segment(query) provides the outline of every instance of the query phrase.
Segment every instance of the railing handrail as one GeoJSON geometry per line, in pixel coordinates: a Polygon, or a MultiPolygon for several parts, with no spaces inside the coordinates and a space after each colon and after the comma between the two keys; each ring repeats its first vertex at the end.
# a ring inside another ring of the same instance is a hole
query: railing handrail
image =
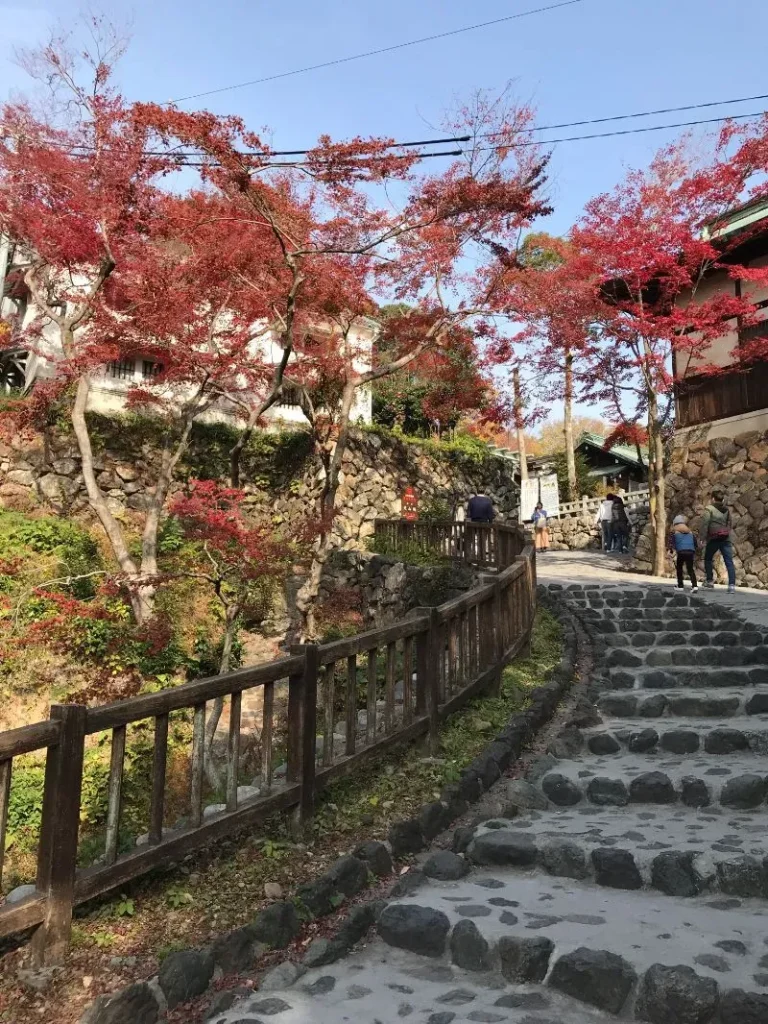
{"type": "Polygon", "coordinates": [[[438,723],[488,686],[498,686],[503,666],[529,641],[535,607],[535,556],[529,535],[519,524],[456,522],[427,523],[377,520],[375,529],[398,544],[412,541],[496,574],[467,593],[436,608],[418,608],[399,622],[332,642],[293,649],[289,657],[89,709],[79,705],[52,705],[50,719],[0,734],[0,882],[14,757],[45,750],[47,755],[35,893],[18,903],[0,906],[0,937],[40,925],[32,944],[39,961],[60,959],[68,945],[73,907],[242,828],[263,821],[270,814],[297,806],[301,822],[312,816],[316,793],[332,779],[349,773],[359,761],[380,754],[393,745],[427,734],[436,751],[438,723]],[[132,723],[155,719],[148,843],[123,855],[119,851],[127,729],[132,723]],[[104,856],[88,869],[77,869],[78,831],[86,736],[110,730],[112,735],[104,856]],[[190,767],[189,823],[165,827],[165,792],[169,715],[184,708],[194,712],[190,767]],[[206,703],[221,697],[230,697],[225,809],[203,814],[206,703]],[[262,789],[240,800],[238,788],[241,698],[245,690],[263,689],[260,753],[262,789]],[[285,680],[288,686],[285,782],[273,787],[273,727],[275,686],[285,680]],[[359,725],[358,659],[368,666],[364,723],[359,725]],[[335,725],[343,724],[334,702],[345,695],[344,754],[337,758],[335,725]],[[346,682],[339,683],[339,667],[347,663],[346,682]],[[318,753],[318,731],[322,737],[322,753],[318,753]]]}

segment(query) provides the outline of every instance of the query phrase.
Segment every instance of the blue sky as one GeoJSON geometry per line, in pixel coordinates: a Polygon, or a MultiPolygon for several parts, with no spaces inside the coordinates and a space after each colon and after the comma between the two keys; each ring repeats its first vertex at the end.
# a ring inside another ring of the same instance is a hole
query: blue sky
{"type": "MultiPolygon", "coordinates": [[[[732,15],[723,0],[586,0],[576,5],[360,61],[215,95],[194,102],[217,112],[241,114],[252,127],[270,126],[275,147],[290,149],[308,146],[318,135],[389,134],[401,139],[426,137],[447,106],[481,86],[496,91],[514,79],[517,97],[536,106],[538,123],[547,124],[768,92],[765,61],[751,40],[768,37],[768,4],[763,0],[743,0],[732,15]]],[[[127,98],[163,101],[542,6],[548,0],[483,0],[473,5],[450,0],[389,0],[388,4],[341,0],[279,2],[275,0],[137,0],[134,4],[106,3],[100,8],[116,20],[132,19],[132,43],[118,74],[127,98]]],[[[558,145],[553,150],[550,187],[555,210],[546,227],[553,232],[567,231],[590,196],[613,187],[628,166],[645,165],[658,147],[678,133],[670,131],[558,145]]],[[[58,20],[71,24],[82,5],[64,0],[21,0],[14,6],[1,6],[0,96],[24,85],[25,75],[11,63],[13,47],[41,40],[58,20]]],[[[638,125],[760,110],[768,101],[689,115],[667,115],[638,125]]]]}

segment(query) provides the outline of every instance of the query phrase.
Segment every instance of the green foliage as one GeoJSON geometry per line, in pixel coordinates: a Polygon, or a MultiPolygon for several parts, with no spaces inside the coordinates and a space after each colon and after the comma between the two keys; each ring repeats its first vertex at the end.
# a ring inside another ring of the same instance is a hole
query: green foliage
{"type": "MultiPolygon", "coordinates": [[[[223,636],[213,640],[208,631],[201,628],[196,633],[194,644],[194,658],[189,662],[188,669],[189,678],[205,678],[219,674],[219,669],[223,647],[223,636]]],[[[242,666],[243,650],[242,641],[237,631],[233,639],[230,660],[230,670],[234,670],[242,666]]]]}
{"type": "MultiPolygon", "coordinates": [[[[575,455],[576,481],[577,491],[576,500],[583,495],[594,496],[599,485],[598,479],[589,475],[589,467],[582,453],[577,451],[575,455]]],[[[569,501],[569,491],[566,452],[562,451],[554,455],[553,464],[558,480],[558,484],[561,501],[569,501]]]]}
{"type": "Polygon", "coordinates": [[[424,567],[435,567],[445,565],[447,561],[444,557],[429,549],[424,548],[417,541],[410,541],[403,543],[391,543],[387,537],[374,537],[367,542],[370,550],[378,554],[392,558],[404,563],[424,567]]]}
{"type": "Polygon", "coordinates": [[[453,518],[453,511],[451,505],[447,500],[440,498],[432,498],[419,504],[419,518],[426,521],[439,522],[451,521],[453,518]]]}
{"type": "MultiPolygon", "coordinates": [[[[48,516],[32,517],[14,511],[0,510],[0,551],[3,556],[20,556],[26,560],[32,560],[32,556],[51,557],[50,573],[46,578],[55,578],[81,576],[91,572],[98,572],[102,567],[98,545],[88,532],[72,522],[48,516]]],[[[82,600],[87,600],[95,594],[95,577],[73,581],[72,585],[58,584],[58,589],[82,600]]],[[[6,581],[0,587],[5,592],[12,592],[12,585],[6,581]]]]}

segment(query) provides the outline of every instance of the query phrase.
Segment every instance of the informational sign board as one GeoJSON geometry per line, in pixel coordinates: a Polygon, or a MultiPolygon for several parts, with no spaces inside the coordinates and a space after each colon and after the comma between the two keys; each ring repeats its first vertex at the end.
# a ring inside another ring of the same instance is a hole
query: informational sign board
{"type": "Polygon", "coordinates": [[[418,519],[418,498],[417,493],[413,487],[409,486],[404,491],[402,497],[402,518],[410,521],[414,521],[418,519]]]}
{"type": "Polygon", "coordinates": [[[539,492],[539,499],[542,503],[544,508],[547,512],[549,517],[554,517],[559,515],[559,494],[558,479],[555,473],[547,476],[543,476],[539,478],[540,491],[539,492]]]}
{"type": "Polygon", "coordinates": [[[520,518],[522,522],[531,520],[535,506],[539,499],[539,482],[538,478],[534,478],[521,481],[520,508],[520,518]]]}

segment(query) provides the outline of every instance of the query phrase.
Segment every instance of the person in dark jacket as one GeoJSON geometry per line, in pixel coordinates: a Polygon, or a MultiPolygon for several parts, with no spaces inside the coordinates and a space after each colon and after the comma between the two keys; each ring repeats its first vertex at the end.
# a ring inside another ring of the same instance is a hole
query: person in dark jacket
{"type": "Polygon", "coordinates": [[[620,496],[615,496],[613,501],[612,516],[612,540],[614,550],[618,549],[621,553],[627,553],[629,549],[629,545],[630,523],[623,500],[620,496]]]}
{"type": "Polygon", "coordinates": [[[468,519],[473,522],[484,522],[489,523],[493,522],[495,515],[493,504],[490,498],[483,494],[475,494],[470,499],[468,503],[467,514],[468,519]]]}
{"type": "Polygon", "coordinates": [[[703,586],[707,589],[714,589],[714,573],[713,562],[715,554],[720,552],[724,561],[728,578],[728,593],[734,593],[736,580],[733,556],[731,512],[725,502],[723,491],[715,490],[712,494],[712,503],[705,509],[701,524],[701,541],[705,546],[704,560],[706,581],[703,586]]]}
{"type": "Polygon", "coordinates": [[[669,551],[676,554],[677,590],[684,590],[684,571],[687,570],[692,584],[692,592],[698,592],[698,585],[694,567],[694,559],[698,544],[695,536],[687,525],[686,516],[679,515],[674,518],[668,542],[669,551]]]}

